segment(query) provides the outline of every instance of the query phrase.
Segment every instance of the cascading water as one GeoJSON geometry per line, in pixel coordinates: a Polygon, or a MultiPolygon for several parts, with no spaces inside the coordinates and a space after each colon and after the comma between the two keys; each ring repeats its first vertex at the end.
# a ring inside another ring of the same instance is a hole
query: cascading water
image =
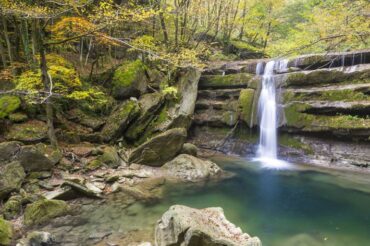
{"type": "Polygon", "coordinates": [[[276,89],[275,70],[283,71],[287,70],[288,60],[282,60],[280,61],[269,61],[266,65],[263,72],[263,64],[261,63],[257,64],[256,73],[258,75],[262,75],[262,87],[258,105],[258,112],[260,131],[260,136],[257,156],[257,160],[262,162],[264,166],[271,168],[284,168],[288,163],[278,160],[277,151],[277,133],[279,116],[278,115],[277,100],[276,89]]]}

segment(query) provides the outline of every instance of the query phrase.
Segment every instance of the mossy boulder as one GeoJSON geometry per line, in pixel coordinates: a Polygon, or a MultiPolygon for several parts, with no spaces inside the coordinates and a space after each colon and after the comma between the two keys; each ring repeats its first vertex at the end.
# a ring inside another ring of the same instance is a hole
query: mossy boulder
{"type": "Polygon", "coordinates": [[[0,200],[1,200],[7,196],[11,192],[19,190],[24,179],[26,175],[22,166],[18,161],[14,161],[2,167],[0,165],[0,200]]]}
{"type": "Polygon", "coordinates": [[[127,130],[125,134],[125,138],[130,141],[134,141],[144,134],[146,129],[153,120],[155,119],[156,115],[161,108],[164,102],[164,96],[160,93],[152,93],[150,94],[146,94],[141,97],[139,101],[140,109],[140,117],[136,120],[131,125],[127,130]]]}
{"type": "Polygon", "coordinates": [[[180,152],[185,141],[187,136],[187,131],[183,128],[175,128],[169,130],[150,139],[132,151],[132,152],[129,158],[129,163],[138,163],[151,166],[160,166],[170,160],[174,157],[180,152]]]}
{"type": "Polygon", "coordinates": [[[108,142],[114,139],[121,137],[131,122],[135,120],[140,114],[140,108],[137,101],[133,100],[130,100],[123,103],[116,107],[116,108],[113,112],[109,117],[109,119],[103,128],[101,134],[104,140],[104,141],[108,142]]]}
{"type": "MultiPolygon", "coordinates": [[[[102,155],[97,158],[97,161],[99,161],[102,163],[103,163],[112,168],[116,168],[120,166],[122,164],[122,160],[118,154],[117,150],[113,147],[105,147],[103,151],[104,151],[102,155]]],[[[97,164],[99,163],[94,163],[97,164]]]]}
{"type": "Polygon", "coordinates": [[[24,222],[26,226],[38,225],[47,222],[56,217],[62,216],[68,214],[69,210],[69,207],[65,201],[57,200],[48,200],[44,199],[46,200],[40,200],[34,203],[27,205],[24,215],[24,222]]]}
{"type": "Polygon", "coordinates": [[[5,163],[10,161],[15,158],[19,151],[20,151],[22,144],[21,142],[15,141],[12,141],[8,142],[4,142],[0,143],[0,166],[5,163]]]}
{"type": "Polygon", "coordinates": [[[252,120],[255,112],[254,105],[254,100],[255,90],[251,89],[242,89],[240,93],[239,101],[240,115],[240,119],[244,122],[251,128],[254,124],[252,120]]]}
{"type": "Polygon", "coordinates": [[[62,158],[62,154],[60,150],[52,147],[48,145],[42,144],[41,143],[36,145],[23,146],[19,155],[19,159],[26,172],[44,171],[48,171],[52,169],[62,158]]]}
{"type": "Polygon", "coordinates": [[[97,159],[95,159],[88,162],[88,164],[83,168],[87,171],[93,171],[98,169],[102,167],[103,165],[104,167],[104,163],[101,161],[97,159]]]}
{"type": "Polygon", "coordinates": [[[198,147],[193,144],[189,143],[185,143],[182,148],[181,153],[181,154],[185,154],[195,156],[196,158],[198,151],[198,147]]]}
{"type": "Polygon", "coordinates": [[[7,221],[0,217],[0,245],[2,245],[6,246],[11,244],[12,239],[13,235],[13,229],[10,222],[7,221]]]}
{"type": "Polygon", "coordinates": [[[145,92],[147,88],[148,80],[145,73],[146,67],[140,60],[137,60],[132,62],[127,62],[118,67],[114,73],[112,82],[113,84],[113,96],[117,99],[127,99],[131,97],[138,97],[145,92]]]}
{"type": "Polygon", "coordinates": [[[104,125],[105,121],[101,119],[101,117],[96,116],[92,114],[87,113],[77,108],[75,108],[67,112],[67,119],[80,124],[86,127],[88,127],[94,130],[98,130],[104,125]]]}
{"type": "Polygon", "coordinates": [[[42,121],[35,120],[31,120],[21,124],[15,124],[10,127],[9,131],[5,134],[5,138],[9,140],[13,140],[23,142],[30,143],[42,141],[46,139],[47,139],[47,124],[42,121]]]}
{"type": "Polygon", "coordinates": [[[3,213],[5,218],[10,220],[15,218],[18,214],[20,214],[22,207],[22,196],[17,195],[9,198],[8,201],[4,204],[3,209],[3,213]]]}
{"type": "Polygon", "coordinates": [[[237,73],[239,74],[219,75],[205,75],[201,77],[199,83],[199,87],[202,89],[220,89],[225,88],[223,89],[232,88],[244,88],[248,87],[248,82],[253,78],[253,74],[243,73],[237,73]]]}
{"type": "Polygon", "coordinates": [[[15,96],[6,95],[0,97],[0,119],[7,117],[10,114],[15,111],[20,107],[21,103],[21,101],[19,97],[15,96]]]}

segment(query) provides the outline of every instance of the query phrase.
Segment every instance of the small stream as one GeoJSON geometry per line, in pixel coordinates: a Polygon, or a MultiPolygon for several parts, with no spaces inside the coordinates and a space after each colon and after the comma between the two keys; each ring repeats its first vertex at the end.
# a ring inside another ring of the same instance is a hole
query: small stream
{"type": "Polygon", "coordinates": [[[94,238],[106,235],[110,237],[126,235],[130,231],[144,231],[143,236],[146,240],[151,239],[155,223],[172,204],[181,204],[199,208],[219,206],[223,208],[227,218],[251,235],[260,237],[264,246],[362,246],[369,245],[370,239],[370,181],[366,177],[359,174],[343,173],[332,171],[317,170],[303,166],[288,170],[263,169],[259,163],[249,161],[239,158],[220,156],[212,159],[225,169],[236,174],[234,177],[217,183],[212,182],[204,185],[166,185],[164,199],[156,203],[148,204],[135,203],[126,207],[127,199],[118,193],[103,203],[96,201],[82,205],[81,213],[68,219],[71,222],[56,226],[44,228],[64,239],[63,245],[93,245],[94,238]],[[73,223],[77,219],[80,223],[73,223]]]}

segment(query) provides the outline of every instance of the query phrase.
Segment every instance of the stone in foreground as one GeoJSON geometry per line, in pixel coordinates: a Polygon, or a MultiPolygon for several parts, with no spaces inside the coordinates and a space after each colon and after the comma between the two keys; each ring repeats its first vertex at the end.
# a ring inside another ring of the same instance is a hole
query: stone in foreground
{"type": "Polygon", "coordinates": [[[65,215],[69,212],[69,208],[66,202],[58,200],[40,200],[36,202],[28,205],[27,206],[24,215],[24,223],[28,226],[41,224],[47,222],[53,218],[65,215]]]}
{"type": "Polygon", "coordinates": [[[167,211],[157,223],[155,231],[155,245],[160,246],[168,246],[172,245],[191,246],[205,245],[210,246],[262,246],[260,239],[256,237],[251,237],[226,219],[222,208],[215,208],[195,209],[180,205],[174,205],[167,211]]]}

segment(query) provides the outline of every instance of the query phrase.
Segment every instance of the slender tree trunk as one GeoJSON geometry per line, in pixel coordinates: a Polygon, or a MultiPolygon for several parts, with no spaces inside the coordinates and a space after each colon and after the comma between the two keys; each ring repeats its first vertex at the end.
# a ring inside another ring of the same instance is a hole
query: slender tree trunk
{"type": "Polygon", "coordinates": [[[14,62],[13,61],[13,56],[12,49],[8,33],[7,24],[7,22],[3,14],[1,14],[1,16],[3,27],[4,37],[6,42],[8,54],[10,63],[14,62]]]}
{"type": "Polygon", "coordinates": [[[268,40],[271,30],[271,22],[269,22],[268,25],[266,36],[265,40],[264,41],[263,49],[265,50],[267,46],[268,40]]]}
{"type": "Polygon", "coordinates": [[[174,4],[176,9],[175,26],[175,47],[177,50],[178,46],[178,41],[179,25],[179,13],[180,9],[179,7],[178,0],[174,0],[174,4]]]}
{"type": "Polygon", "coordinates": [[[0,41],[0,54],[2,62],[3,68],[6,68],[7,66],[6,56],[5,53],[4,48],[2,43],[0,41]]]}
{"type": "MultiPolygon", "coordinates": [[[[41,74],[41,78],[44,86],[44,90],[47,91],[51,91],[49,92],[52,93],[52,81],[50,76],[48,72],[47,62],[46,57],[45,48],[43,40],[43,31],[40,27],[39,30],[38,35],[39,43],[40,64],[41,74]]],[[[51,94],[50,94],[48,98],[45,100],[45,106],[47,122],[48,132],[48,136],[50,143],[53,147],[58,147],[58,142],[56,137],[55,132],[53,121],[53,110],[52,99],[51,94]]]]}
{"type": "Polygon", "coordinates": [[[247,6],[247,0],[244,0],[243,10],[242,15],[242,23],[240,29],[239,36],[239,38],[241,41],[244,35],[244,31],[246,23],[247,6]]]}
{"type": "Polygon", "coordinates": [[[163,33],[164,40],[165,44],[169,45],[167,44],[169,44],[169,40],[168,33],[164,17],[162,10],[159,14],[159,15],[161,26],[163,33]]]}

